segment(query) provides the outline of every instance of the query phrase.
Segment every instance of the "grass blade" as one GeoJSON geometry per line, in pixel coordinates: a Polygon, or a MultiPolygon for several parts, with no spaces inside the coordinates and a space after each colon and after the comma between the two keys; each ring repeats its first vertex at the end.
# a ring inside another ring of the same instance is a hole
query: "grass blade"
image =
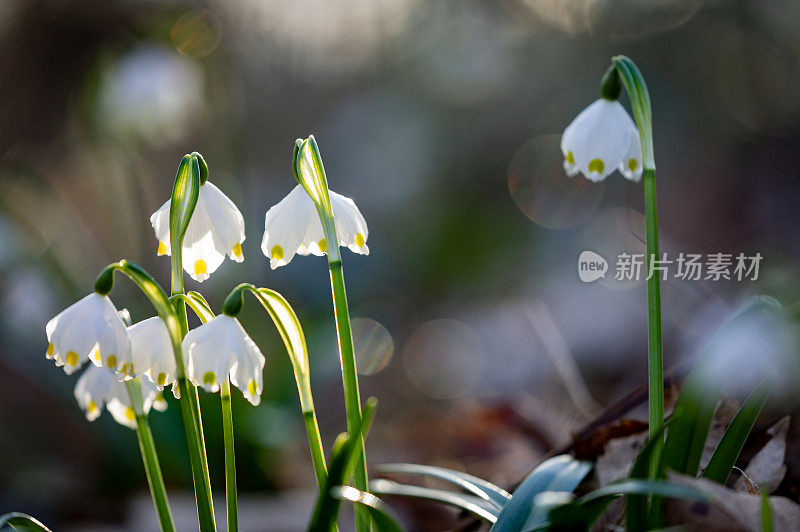
{"type": "Polygon", "coordinates": [[[354,504],[365,508],[369,513],[377,532],[402,532],[401,528],[398,524],[396,518],[391,511],[380,499],[369,493],[362,492],[350,486],[337,486],[332,488],[331,493],[333,497],[342,500],[346,500],[354,504]]]}
{"type": "MultiPolygon", "coordinates": [[[[630,479],[649,479],[651,470],[661,470],[660,457],[655,454],[658,446],[663,437],[664,427],[646,442],[633,463],[630,474],[630,479]]],[[[628,530],[635,531],[648,529],[649,494],[644,495],[635,493],[630,493],[626,502],[626,523],[628,530]]]]}
{"type": "Polygon", "coordinates": [[[512,497],[507,491],[489,482],[474,476],[464,473],[440,467],[406,463],[398,463],[396,464],[386,464],[379,466],[378,470],[385,473],[396,473],[429,476],[451,483],[489,502],[500,510],[512,497]]]}
{"type": "Polygon", "coordinates": [[[407,497],[435,502],[462,509],[476,517],[490,523],[496,522],[499,512],[497,508],[487,501],[476,496],[448,491],[417,486],[401,484],[383,479],[375,479],[370,484],[371,490],[378,494],[407,497]]]}
{"type": "Polygon", "coordinates": [[[12,512],[0,516],[0,529],[9,526],[15,530],[29,532],[51,532],[49,528],[33,517],[24,513],[18,512],[12,512]]]}
{"type": "Polygon", "coordinates": [[[702,476],[724,485],[742,449],[749,434],[767,399],[771,387],[769,383],[764,381],[755,388],[744,402],[726,430],[702,476]]]}
{"type": "Polygon", "coordinates": [[[377,402],[374,398],[370,398],[365,405],[361,424],[350,434],[340,434],[335,442],[331,456],[325,488],[321,490],[316,502],[309,527],[309,532],[328,532],[335,530],[336,522],[340,506],[340,499],[335,497],[332,493],[332,488],[346,484],[354,465],[360,441],[364,438],[372,420],[377,402]]]}

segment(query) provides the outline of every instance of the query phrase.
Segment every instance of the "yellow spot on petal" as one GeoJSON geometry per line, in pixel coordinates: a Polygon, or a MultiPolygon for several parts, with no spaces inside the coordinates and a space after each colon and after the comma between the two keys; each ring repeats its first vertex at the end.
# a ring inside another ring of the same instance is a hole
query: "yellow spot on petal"
{"type": "Polygon", "coordinates": [[[568,151],[566,158],[567,163],[571,165],[575,164],[575,161],[574,156],[572,151],[568,151]]]}
{"type": "Polygon", "coordinates": [[[110,368],[116,368],[117,364],[117,359],[115,355],[111,355],[107,357],[106,361],[106,365],[110,368]]]}
{"type": "Polygon", "coordinates": [[[94,401],[90,401],[87,406],[87,409],[88,413],[93,413],[97,411],[98,409],[97,405],[94,401]]]}
{"type": "Polygon", "coordinates": [[[155,397],[155,402],[163,402],[165,401],[164,397],[162,393],[157,393],[155,397]]]}
{"type": "Polygon", "coordinates": [[[46,356],[50,359],[53,355],[54,351],[54,346],[52,342],[50,342],[47,348],[46,352],[46,356]]]}
{"type": "Polygon", "coordinates": [[[364,237],[362,233],[358,232],[355,238],[355,242],[358,247],[363,247],[365,243],[365,241],[364,237]]]}
{"type": "Polygon", "coordinates": [[[257,385],[255,380],[251,380],[247,387],[247,390],[249,394],[253,397],[255,397],[257,393],[257,385]]]}
{"type": "Polygon", "coordinates": [[[233,247],[233,253],[235,257],[241,257],[242,255],[242,250],[241,245],[242,244],[238,243],[233,247]]]}
{"type": "Polygon", "coordinates": [[[203,259],[199,259],[195,262],[194,267],[194,271],[196,275],[206,274],[207,272],[207,267],[206,263],[203,259]]]}
{"type": "Polygon", "coordinates": [[[203,376],[203,383],[207,385],[211,385],[215,384],[216,380],[217,380],[216,375],[214,372],[206,372],[203,376]]]}
{"type": "Polygon", "coordinates": [[[277,261],[280,261],[283,257],[283,250],[281,246],[277,245],[275,245],[271,250],[271,258],[277,261]]]}
{"type": "Polygon", "coordinates": [[[604,170],[604,164],[603,160],[599,159],[594,159],[589,162],[588,168],[589,172],[596,172],[602,174],[604,170]]]}
{"type": "Polygon", "coordinates": [[[157,255],[160,256],[165,255],[167,252],[166,246],[163,242],[159,241],[157,251],[157,255]]]}
{"type": "Polygon", "coordinates": [[[99,349],[97,349],[90,355],[97,364],[102,365],[102,358],[99,349]]]}
{"type": "Polygon", "coordinates": [[[79,357],[77,353],[73,351],[69,351],[66,356],[66,364],[70,366],[74,366],[78,365],[79,357]]]}
{"type": "Polygon", "coordinates": [[[120,373],[124,375],[127,375],[128,373],[128,365],[127,363],[123,363],[120,369],[120,373]]]}
{"type": "Polygon", "coordinates": [[[628,167],[631,172],[636,171],[636,170],[638,166],[638,161],[633,158],[628,161],[628,167]]]}
{"type": "Polygon", "coordinates": [[[165,373],[162,372],[158,374],[157,379],[157,384],[160,386],[164,386],[166,382],[166,378],[167,378],[165,373]]]}
{"type": "Polygon", "coordinates": [[[327,252],[327,243],[325,237],[318,242],[318,245],[321,251],[323,252],[327,252]]]}
{"type": "Polygon", "coordinates": [[[132,407],[128,407],[125,412],[125,416],[128,420],[132,420],[131,421],[135,419],[135,413],[132,407]]]}

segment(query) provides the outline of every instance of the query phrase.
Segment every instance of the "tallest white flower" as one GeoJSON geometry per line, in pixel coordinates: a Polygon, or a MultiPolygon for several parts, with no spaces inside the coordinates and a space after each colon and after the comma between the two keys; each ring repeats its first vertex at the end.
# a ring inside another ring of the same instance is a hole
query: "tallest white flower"
{"type": "MultiPolygon", "coordinates": [[[[226,254],[235,262],[242,262],[244,258],[241,245],[245,239],[243,216],[234,203],[210,181],[206,181],[200,187],[197,203],[184,237],[182,255],[184,269],[194,280],[201,282],[208,278],[223,262],[226,254]]],[[[151,216],[150,220],[158,240],[158,255],[170,255],[170,212],[171,200],[169,200],[151,216]]]]}
{"type": "Polygon", "coordinates": [[[564,168],[569,176],[573,176],[580,172],[591,181],[597,182],[602,180],[617,168],[625,178],[634,181],[640,181],[642,174],[642,151],[638,129],[624,107],[616,100],[600,98],[585,109],[566,127],[561,140],[561,148],[565,159],[564,168]]]}

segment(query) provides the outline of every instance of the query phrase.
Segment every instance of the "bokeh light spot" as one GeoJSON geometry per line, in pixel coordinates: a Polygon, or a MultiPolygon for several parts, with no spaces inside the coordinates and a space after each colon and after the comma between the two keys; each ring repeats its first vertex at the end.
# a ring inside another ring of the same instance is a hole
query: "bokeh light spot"
{"type": "Polygon", "coordinates": [[[378,322],[369,318],[353,318],[352,323],[352,331],[358,372],[363,375],[373,375],[385,368],[394,353],[394,342],[388,330],[378,322]]]}
{"type": "Polygon", "coordinates": [[[581,176],[568,177],[563,167],[563,156],[560,149],[560,135],[542,135],[530,140],[514,155],[508,170],[508,185],[512,198],[521,211],[534,222],[550,229],[564,229],[574,227],[591,217],[597,209],[603,196],[604,185],[600,183],[593,183],[581,176]]]}
{"type": "Polygon", "coordinates": [[[206,56],[215,50],[221,41],[221,24],[218,18],[211,12],[207,10],[202,10],[198,12],[192,11],[185,14],[174,24],[171,33],[172,42],[176,49],[183,54],[198,58],[206,56]]]}

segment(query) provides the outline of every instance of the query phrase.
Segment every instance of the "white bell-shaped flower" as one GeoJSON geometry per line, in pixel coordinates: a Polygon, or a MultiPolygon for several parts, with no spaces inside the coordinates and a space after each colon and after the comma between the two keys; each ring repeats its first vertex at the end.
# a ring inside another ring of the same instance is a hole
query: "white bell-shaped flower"
{"type": "Polygon", "coordinates": [[[591,181],[599,182],[617,168],[628,180],[639,181],[642,173],[642,155],[638,129],[624,107],[617,101],[600,98],[585,109],[568,125],[562,136],[561,147],[564,158],[564,169],[570,177],[580,172],[591,181]]]}
{"type": "MultiPolygon", "coordinates": [[[[196,206],[186,231],[183,243],[182,256],[184,270],[196,281],[201,282],[208,278],[223,262],[226,254],[234,261],[240,262],[244,260],[242,247],[245,237],[243,216],[234,203],[210,181],[206,181],[200,188],[196,206]]],[[[170,199],[151,216],[150,220],[158,240],[158,255],[171,255],[170,234],[170,199]]]]}
{"type": "MultiPolygon", "coordinates": [[[[266,214],[264,235],[262,241],[261,248],[266,257],[270,259],[270,265],[272,269],[288,264],[295,254],[306,255],[312,254],[320,256],[327,252],[328,247],[316,207],[313,201],[301,185],[297,185],[290,193],[277,204],[271,207],[266,214]]],[[[352,199],[340,195],[332,191],[328,191],[333,211],[338,243],[356,253],[367,255],[370,251],[367,245],[368,231],[366,221],[352,199]]]]}
{"type": "MultiPolygon", "coordinates": [[[[80,377],[75,387],[74,394],[77,401],[89,421],[93,421],[98,418],[104,407],[109,411],[117,422],[131,428],[136,428],[136,413],[132,405],[125,383],[107,368],[90,366],[80,377]]],[[[143,406],[143,412],[148,413],[151,407],[161,411],[166,410],[167,404],[162,395],[151,381],[145,379],[141,379],[143,406]]]]}
{"type": "Polygon", "coordinates": [[[131,352],[126,327],[108,296],[93,292],[72,305],[50,320],[45,327],[49,344],[46,353],[47,358],[55,360],[57,366],[62,366],[67,374],[71,374],[89,358],[97,366],[104,365],[116,372],[129,376],[133,373],[130,368],[131,360],[131,352]]]}
{"type": "Polygon", "coordinates": [[[260,403],[263,386],[263,370],[265,363],[265,358],[255,343],[249,336],[236,318],[224,314],[220,314],[206,323],[188,332],[182,343],[187,369],[187,377],[196,385],[210,392],[218,392],[224,379],[230,378],[231,383],[241,390],[246,399],[255,406],[260,403]]]}
{"type": "Polygon", "coordinates": [[[137,375],[146,375],[159,390],[175,382],[176,366],[171,340],[166,325],[160,317],[153,317],[137,323],[127,328],[130,341],[133,364],[137,375]]]}

